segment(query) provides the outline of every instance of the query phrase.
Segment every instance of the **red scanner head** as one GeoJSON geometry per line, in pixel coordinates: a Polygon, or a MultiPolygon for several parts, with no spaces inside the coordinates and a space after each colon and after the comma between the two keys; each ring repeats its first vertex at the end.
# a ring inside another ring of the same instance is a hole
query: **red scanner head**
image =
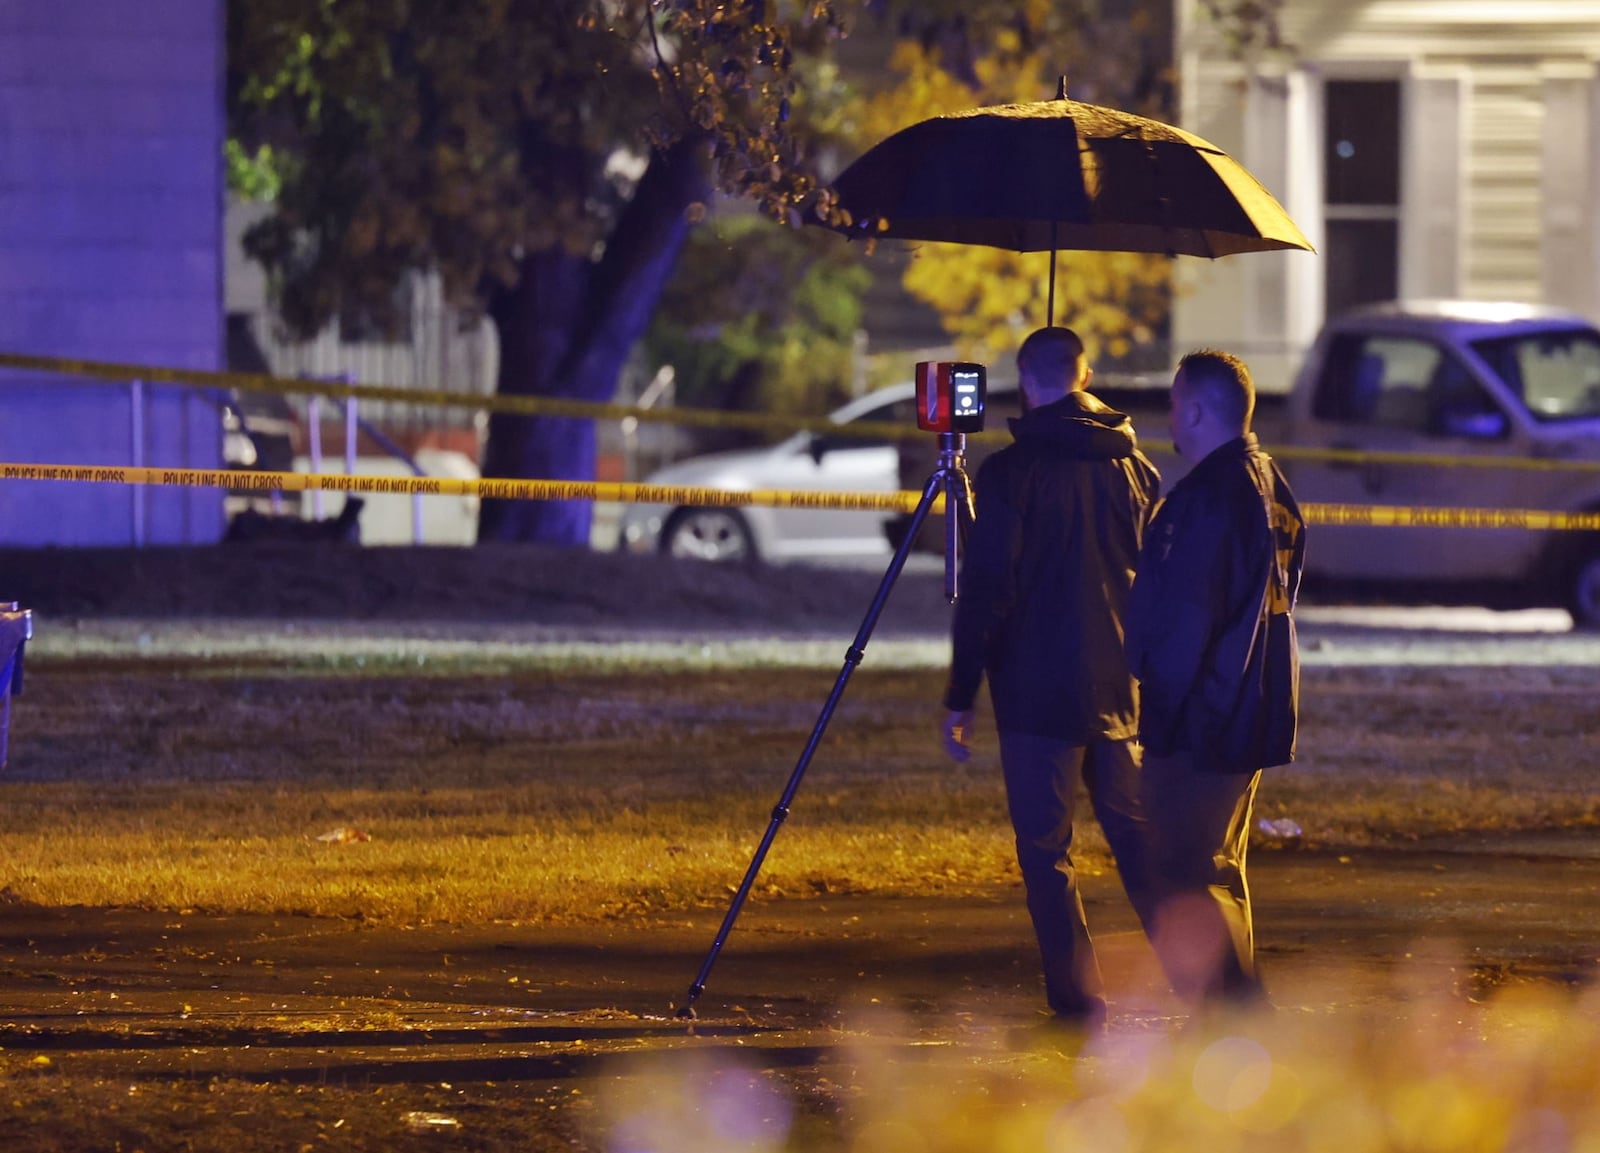
{"type": "Polygon", "coordinates": [[[949,433],[977,432],[983,429],[986,398],[986,371],[984,365],[967,362],[942,362],[927,361],[917,363],[915,375],[918,427],[926,431],[949,433]]]}

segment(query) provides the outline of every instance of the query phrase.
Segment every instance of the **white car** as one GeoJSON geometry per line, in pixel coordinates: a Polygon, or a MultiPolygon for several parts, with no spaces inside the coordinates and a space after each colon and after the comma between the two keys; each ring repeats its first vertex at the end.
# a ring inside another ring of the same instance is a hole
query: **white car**
{"type": "MultiPolygon", "coordinates": [[[[760,507],[730,508],[641,504],[624,509],[620,530],[620,546],[634,552],[660,551],[673,556],[723,561],[786,561],[889,557],[891,550],[883,528],[892,512],[795,509],[760,507]]],[[[736,490],[824,490],[859,492],[894,492],[900,489],[899,450],[891,440],[801,431],[770,447],[697,456],[652,473],[642,483],[736,490]]],[[[828,418],[839,425],[860,419],[915,427],[915,389],[909,382],[875,391],[836,410],[828,418]]]]}

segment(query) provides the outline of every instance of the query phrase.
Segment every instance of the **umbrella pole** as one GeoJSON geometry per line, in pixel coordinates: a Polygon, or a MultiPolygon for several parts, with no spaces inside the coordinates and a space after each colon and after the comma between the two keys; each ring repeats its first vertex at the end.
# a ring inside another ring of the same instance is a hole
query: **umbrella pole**
{"type": "MultiPolygon", "coordinates": [[[[1047,327],[1053,327],[1053,321],[1056,275],[1056,264],[1057,254],[1053,243],[1050,255],[1047,315],[1047,327]]],[[[1052,233],[1054,233],[1054,224],[1052,224],[1052,233]]]]}
{"type": "MultiPolygon", "coordinates": [[[[1047,317],[1047,327],[1054,327],[1054,307],[1056,280],[1057,248],[1057,232],[1058,222],[1052,216],[1050,229],[1051,233],[1047,317]]],[[[1065,99],[1065,77],[1061,82],[1061,94],[1058,98],[1065,99]]]]}

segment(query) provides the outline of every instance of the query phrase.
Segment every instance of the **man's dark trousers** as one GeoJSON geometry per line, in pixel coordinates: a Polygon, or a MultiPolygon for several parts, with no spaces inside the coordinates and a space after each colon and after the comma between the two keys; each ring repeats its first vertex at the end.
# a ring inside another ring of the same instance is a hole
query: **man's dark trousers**
{"type": "Polygon", "coordinates": [[[1130,901],[1147,929],[1155,909],[1150,893],[1144,820],[1139,805],[1139,764],[1137,744],[1130,740],[1099,740],[1086,746],[1048,737],[1000,732],[999,743],[1009,809],[1030,914],[1043,960],[1048,1005],[1059,1017],[1097,1027],[1105,1017],[1104,985],[1088,929],[1071,854],[1075,800],[1081,780],[1113,855],[1130,901]]]}

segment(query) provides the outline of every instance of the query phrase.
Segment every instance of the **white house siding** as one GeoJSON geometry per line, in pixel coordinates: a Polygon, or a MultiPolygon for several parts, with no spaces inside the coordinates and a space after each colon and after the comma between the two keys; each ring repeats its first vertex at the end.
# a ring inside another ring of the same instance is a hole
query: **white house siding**
{"type": "MultiPolygon", "coordinates": [[[[208,369],[220,367],[223,347],[221,255],[223,0],[0,0],[0,349],[31,354],[208,369]]],[[[151,465],[215,468],[221,458],[221,422],[215,407],[192,390],[149,388],[142,439],[133,443],[129,388],[0,370],[0,461],[124,465],[140,456],[151,465]]],[[[222,528],[222,494],[206,490],[134,489],[94,484],[0,481],[0,545],[94,545],[203,542],[216,539],[222,528]]]]}
{"type": "MultiPolygon", "coordinates": [[[[1282,17],[1293,58],[1245,63],[1229,60],[1209,28],[1193,15],[1194,0],[1177,0],[1184,124],[1240,158],[1284,202],[1313,243],[1322,243],[1321,87],[1330,78],[1400,78],[1404,94],[1399,279],[1402,294],[1555,302],[1600,316],[1600,247],[1595,216],[1600,196],[1600,0],[1287,0],[1282,17]]],[[[1173,314],[1175,344],[1223,343],[1266,358],[1275,371],[1258,375],[1270,387],[1288,368],[1271,350],[1304,347],[1322,320],[1321,269],[1315,256],[1244,255],[1217,262],[1179,262],[1180,295],[1173,314]],[[1282,310],[1262,306],[1263,300],[1284,300],[1282,310]]]]}
{"type": "MultiPolygon", "coordinates": [[[[1452,65],[1414,65],[1402,95],[1408,109],[1410,127],[1402,146],[1402,228],[1399,275],[1400,295],[1415,298],[1444,298],[1462,295],[1470,186],[1465,171],[1472,87],[1469,69],[1452,65]]],[[[1313,330],[1321,318],[1317,315],[1303,331],[1313,330]]],[[[1313,204],[1305,210],[1313,215],[1320,210],[1313,204]]]]}
{"type": "Polygon", "coordinates": [[[1553,304],[1582,311],[1595,311],[1600,297],[1600,238],[1597,234],[1597,194],[1600,184],[1600,144],[1585,148],[1585,142],[1600,141],[1600,92],[1594,61],[1554,61],[1543,66],[1542,175],[1543,198],[1540,255],[1545,299],[1553,304]]]}
{"type": "MultiPolygon", "coordinates": [[[[1175,300],[1171,322],[1174,356],[1199,346],[1221,346],[1240,353],[1249,361],[1261,388],[1280,391],[1289,387],[1301,344],[1291,335],[1320,319],[1320,286],[1312,286],[1308,274],[1318,273],[1315,255],[1297,252],[1239,255],[1211,261],[1181,257],[1174,259],[1175,300]]],[[[1203,76],[1204,83],[1186,83],[1182,124],[1243,162],[1289,211],[1313,245],[1322,246],[1320,219],[1309,211],[1320,202],[1320,179],[1307,179],[1319,159],[1320,137],[1308,142],[1306,128],[1314,113],[1310,105],[1318,96],[1301,75],[1279,70],[1252,76],[1233,66],[1189,59],[1185,77],[1203,76]]]]}
{"type": "Polygon", "coordinates": [[[1542,183],[1541,170],[1541,130],[1543,111],[1538,61],[1530,57],[1504,61],[1476,61],[1471,63],[1472,91],[1468,117],[1465,258],[1461,288],[1465,297],[1539,302],[1542,298],[1540,251],[1542,183]]]}

